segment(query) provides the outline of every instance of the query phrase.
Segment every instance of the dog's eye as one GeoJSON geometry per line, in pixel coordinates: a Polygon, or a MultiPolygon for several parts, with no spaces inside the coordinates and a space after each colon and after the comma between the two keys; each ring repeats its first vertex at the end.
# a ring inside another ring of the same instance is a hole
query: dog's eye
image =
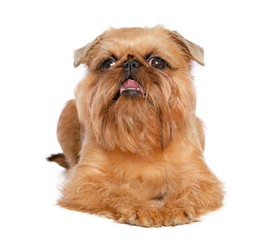
{"type": "Polygon", "coordinates": [[[102,63],[100,67],[100,69],[107,69],[113,66],[116,62],[117,61],[113,58],[109,58],[104,61],[102,63]]]}
{"type": "Polygon", "coordinates": [[[152,58],[149,58],[148,62],[152,67],[162,70],[160,69],[164,69],[168,65],[166,61],[163,59],[159,57],[151,57],[152,58]]]}

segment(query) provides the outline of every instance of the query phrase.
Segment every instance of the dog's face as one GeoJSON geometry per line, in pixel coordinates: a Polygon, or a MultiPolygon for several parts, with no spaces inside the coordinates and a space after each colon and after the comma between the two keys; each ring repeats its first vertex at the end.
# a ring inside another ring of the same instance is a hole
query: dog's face
{"type": "Polygon", "coordinates": [[[80,82],[75,92],[78,112],[80,120],[97,143],[108,150],[118,149],[135,153],[140,153],[155,149],[165,148],[178,134],[187,133],[194,121],[195,95],[190,74],[191,59],[203,65],[203,50],[198,46],[185,39],[178,34],[158,26],[153,28],[132,28],[112,29],[105,32],[95,40],[84,47],[75,52],[75,66],[86,64],[88,68],[87,76],[80,82]]]}

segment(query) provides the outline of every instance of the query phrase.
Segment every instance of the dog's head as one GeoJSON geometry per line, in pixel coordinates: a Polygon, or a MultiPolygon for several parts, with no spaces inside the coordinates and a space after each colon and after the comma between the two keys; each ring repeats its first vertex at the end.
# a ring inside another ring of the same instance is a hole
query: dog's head
{"type": "Polygon", "coordinates": [[[133,28],[111,29],[105,32],[90,43],[75,52],[75,66],[85,64],[88,68],[87,75],[79,84],[75,92],[78,112],[80,120],[97,143],[109,150],[119,149],[136,153],[143,152],[158,148],[165,148],[177,134],[184,133],[188,135],[188,130],[194,122],[195,94],[190,73],[191,61],[194,60],[203,66],[203,51],[201,47],[187,40],[177,33],[168,30],[162,27],[158,26],[153,28],[133,28]]]}

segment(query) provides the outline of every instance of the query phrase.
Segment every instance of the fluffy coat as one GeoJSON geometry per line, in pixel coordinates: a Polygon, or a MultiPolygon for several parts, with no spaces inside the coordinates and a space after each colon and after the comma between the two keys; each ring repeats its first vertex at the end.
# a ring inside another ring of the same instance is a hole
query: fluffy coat
{"type": "Polygon", "coordinates": [[[75,66],[85,64],[88,70],[86,76],[78,85],[75,92],[75,100],[70,100],[62,111],[58,124],[58,139],[65,155],[52,156],[50,160],[55,161],[68,169],[67,177],[59,204],[65,208],[107,216],[119,222],[149,227],[156,226],[168,226],[188,223],[198,220],[201,215],[221,207],[223,198],[223,192],[221,183],[206,165],[203,155],[204,147],[204,136],[202,122],[195,116],[196,104],[195,91],[190,73],[192,60],[204,65],[202,48],[179,35],[160,26],[152,28],[133,28],[111,29],[105,32],[92,42],[75,52],[75,66]],[[129,79],[143,89],[121,93],[121,86],[129,79]],[[128,63],[132,64],[130,69],[128,63]]]}

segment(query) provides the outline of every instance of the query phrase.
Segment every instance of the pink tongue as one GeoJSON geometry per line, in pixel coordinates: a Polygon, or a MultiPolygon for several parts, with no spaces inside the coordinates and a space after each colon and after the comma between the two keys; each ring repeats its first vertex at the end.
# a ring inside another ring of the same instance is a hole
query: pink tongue
{"type": "Polygon", "coordinates": [[[127,81],[123,83],[120,89],[120,94],[124,91],[131,89],[137,89],[143,94],[144,94],[144,90],[143,89],[140,85],[139,83],[134,80],[130,79],[127,80],[127,81]]]}
{"type": "Polygon", "coordinates": [[[123,85],[123,86],[125,89],[134,88],[140,88],[140,85],[134,80],[129,79],[129,80],[126,81],[123,85]]]}

